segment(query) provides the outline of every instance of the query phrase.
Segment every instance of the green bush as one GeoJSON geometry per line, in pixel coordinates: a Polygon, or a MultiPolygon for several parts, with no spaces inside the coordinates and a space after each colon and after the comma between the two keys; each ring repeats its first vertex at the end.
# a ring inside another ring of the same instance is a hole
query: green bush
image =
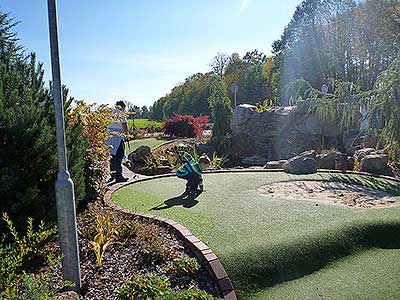
{"type": "Polygon", "coordinates": [[[200,266],[197,261],[196,258],[191,258],[185,255],[177,258],[172,261],[170,261],[167,265],[165,269],[166,273],[173,276],[177,276],[194,275],[196,274],[200,267],[200,266]]]}
{"type": "MultiPolygon", "coordinates": [[[[7,211],[13,218],[16,227],[20,228],[28,217],[39,219],[54,217],[55,199],[54,185],[57,175],[57,157],[54,114],[52,96],[50,90],[44,87],[42,64],[36,62],[35,54],[26,55],[18,44],[16,34],[12,31],[15,25],[6,14],[0,14],[0,176],[0,212],[7,211]]],[[[83,158],[86,148],[85,142],[81,136],[81,124],[77,123],[73,126],[67,122],[66,126],[67,146],[69,150],[69,167],[73,181],[74,179],[77,202],[85,198],[84,174],[82,170],[83,158]]],[[[65,108],[67,112],[72,101],[66,101],[65,108]]],[[[67,89],[63,89],[64,98],[67,99],[67,89]]],[[[6,229],[0,226],[0,232],[6,229]]]]}
{"type": "MultiPolygon", "coordinates": [[[[2,239],[0,242],[0,296],[7,295],[8,298],[18,292],[19,285],[18,284],[20,276],[25,265],[29,264],[34,259],[46,255],[42,249],[43,244],[52,236],[56,233],[56,228],[46,226],[42,221],[36,230],[34,229],[33,220],[28,218],[28,225],[25,233],[22,237],[15,227],[12,221],[5,212],[2,217],[8,229],[8,233],[3,235],[2,239]]],[[[21,278],[27,278],[25,276],[21,278]]]]}
{"type": "Polygon", "coordinates": [[[139,249],[145,259],[150,261],[157,262],[161,262],[166,260],[172,257],[172,251],[160,237],[159,227],[152,225],[148,225],[143,228],[138,233],[137,231],[137,236],[136,240],[139,249]]]}
{"type": "Polygon", "coordinates": [[[208,99],[209,106],[210,106],[213,124],[212,133],[213,136],[223,136],[230,131],[230,123],[233,112],[232,109],[231,104],[226,92],[226,88],[223,80],[219,77],[215,77],[212,82],[210,88],[210,96],[208,99]]]}
{"type": "Polygon", "coordinates": [[[132,279],[124,283],[123,286],[118,289],[119,293],[119,300],[135,300],[139,297],[143,300],[152,300],[159,299],[166,294],[170,292],[170,284],[167,278],[157,276],[152,274],[142,275],[139,274],[132,277],[132,279]]]}
{"type": "Polygon", "coordinates": [[[217,298],[210,296],[206,292],[199,290],[184,290],[176,292],[171,289],[170,283],[167,278],[158,276],[151,274],[145,275],[136,275],[132,277],[132,279],[126,282],[118,289],[119,293],[119,300],[137,300],[139,299],[144,300],[217,300],[217,298]]]}

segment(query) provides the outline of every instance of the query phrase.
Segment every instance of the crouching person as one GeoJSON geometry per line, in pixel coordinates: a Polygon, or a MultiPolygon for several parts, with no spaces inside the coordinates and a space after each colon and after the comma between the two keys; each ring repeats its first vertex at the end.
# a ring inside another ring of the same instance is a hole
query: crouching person
{"type": "Polygon", "coordinates": [[[210,165],[210,159],[205,155],[201,156],[198,162],[189,154],[183,151],[179,151],[179,155],[187,162],[179,168],[176,173],[177,177],[187,180],[185,194],[194,193],[199,193],[203,192],[203,181],[202,172],[207,169],[210,165]]]}

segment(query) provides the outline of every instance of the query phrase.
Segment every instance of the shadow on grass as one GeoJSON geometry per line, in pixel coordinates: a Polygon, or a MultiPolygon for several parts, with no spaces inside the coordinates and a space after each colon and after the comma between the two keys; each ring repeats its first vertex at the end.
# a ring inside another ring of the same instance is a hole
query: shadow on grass
{"type": "Polygon", "coordinates": [[[185,208],[191,208],[198,204],[198,202],[196,199],[201,193],[202,192],[186,193],[186,192],[181,195],[176,197],[165,200],[163,203],[156,206],[150,209],[150,211],[153,210],[159,210],[168,209],[175,206],[182,206],[185,208]]]}
{"type": "Polygon", "coordinates": [[[310,274],[321,269],[332,262],[361,250],[369,248],[396,249],[400,249],[400,221],[396,223],[362,224],[354,224],[348,227],[332,229],[317,236],[306,237],[293,241],[272,245],[268,247],[257,247],[249,248],[244,252],[232,254],[223,261],[226,266],[231,279],[234,279],[236,288],[241,291],[251,292],[256,292],[283,282],[297,279],[310,274]]]}
{"type": "Polygon", "coordinates": [[[328,175],[329,180],[339,182],[350,184],[360,185],[365,186],[371,189],[375,189],[383,191],[393,195],[394,196],[400,196],[400,183],[398,182],[369,176],[351,175],[333,173],[328,175]]]}
{"type": "MultiPolygon", "coordinates": [[[[400,196],[400,183],[392,180],[380,178],[375,178],[371,176],[353,174],[327,173],[322,174],[317,174],[320,179],[312,178],[305,178],[301,177],[297,178],[298,175],[291,175],[291,179],[280,181],[285,182],[308,181],[312,181],[319,180],[325,182],[332,182],[343,183],[351,185],[356,185],[354,188],[354,191],[358,191],[356,186],[363,186],[368,188],[372,190],[379,190],[390,194],[394,196],[400,196]]],[[[327,189],[330,185],[326,185],[327,189]]]]}

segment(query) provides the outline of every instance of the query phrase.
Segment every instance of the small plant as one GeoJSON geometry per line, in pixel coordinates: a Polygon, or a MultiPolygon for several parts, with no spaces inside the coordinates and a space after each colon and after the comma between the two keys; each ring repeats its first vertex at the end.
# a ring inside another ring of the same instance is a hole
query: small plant
{"type": "Polygon", "coordinates": [[[183,290],[181,291],[175,292],[171,292],[164,295],[160,300],[217,300],[218,298],[213,297],[208,294],[204,291],[200,290],[183,290]]]}
{"type": "Polygon", "coordinates": [[[33,219],[28,219],[27,231],[22,238],[15,228],[13,223],[6,213],[3,213],[2,218],[4,222],[6,222],[9,234],[3,236],[0,242],[0,296],[7,295],[13,295],[18,290],[17,282],[19,281],[18,274],[23,266],[24,263],[28,263],[31,258],[36,254],[43,255],[42,246],[48,239],[56,233],[56,227],[48,227],[42,221],[39,225],[38,230],[34,231],[33,219]]]}
{"type": "Polygon", "coordinates": [[[158,276],[152,274],[142,275],[139,274],[132,277],[132,279],[126,282],[118,289],[119,293],[119,300],[135,300],[139,299],[146,300],[152,300],[159,299],[170,292],[170,283],[167,278],[158,276]]]}
{"type": "Polygon", "coordinates": [[[214,151],[210,162],[210,167],[213,168],[219,168],[223,166],[228,160],[227,156],[225,155],[221,156],[223,157],[218,157],[217,153],[215,152],[214,151]]]}
{"type": "Polygon", "coordinates": [[[137,240],[138,246],[143,255],[145,259],[153,261],[164,261],[172,257],[172,253],[171,249],[166,246],[164,242],[159,236],[159,228],[153,225],[149,225],[144,227],[141,231],[138,232],[137,236],[137,240]]]}
{"type": "Polygon", "coordinates": [[[258,112],[262,112],[267,110],[273,108],[273,101],[267,100],[267,99],[263,101],[263,102],[257,109],[258,112]]]}
{"type": "Polygon", "coordinates": [[[57,258],[50,254],[47,257],[49,266],[49,270],[43,274],[39,275],[30,275],[25,272],[23,272],[21,277],[20,277],[18,289],[17,293],[14,295],[8,295],[8,299],[29,300],[48,300],[52,299],[57,294],[50,279],[52,273],[56,268],[57,263],[61,260],[61,256],[57,258]]]}
{"type": "Polygon", "coordinates": [[[128,221],[121,223],[118,227],[118,237],[121,238],[125,238],[129,237],[136,236],[138,232],[142,227],[142,225],[137,219],[133,219],[135,220],[128,221]]]}
{"type": "Polygon", "coordinates": [[[353,170],[356,171],[361,171],[361,164],[358,158],[356,157],[355,157],[353,166],[353,170]]]}
{"type": "Polygon", "coordinates": [[[159,159],[149,155],[149,156],[143,158],[143,159],[145,163],[145,167],[144,165],[141,169],[140,167],[140,172],[145,175],[152,175],[156,174],[157,170],[157,169],[161,164],[161,163],[159,159]]]}
{"type": "Polygon", "coordinates": [[[166,152],[165,157],[168,161],[169,165],[174,168],[176,168],[178,166],[179,162],[179,158],[177,154],[178,153],[167,153],[166,152]]]}
{"type": "MultiPolygon", "coordinates": [[[[196,146],[187,146],[189,147],[185,147],[187,148],[182,150],[184,151],[185,151],[189,153],[193,158],[195,161],[199,161],[200,157],[200,155],[198,153],[196,146]]],[[[178,151],[181,151],[181,149],[178,148],[178,151]]]]}
{"type": "Polygon", "coordinates": [[[92,241],[89,241],[90,245],[96,256],[97,265],[100,267],[102,266],[102,260],[104,253],[107,248],[115,239],[118,234],[118,228],[113,226],[111,222],[111,217],[109,212],[105,215],[97,215],[96,218],[95,229],[97,233],[94,237],[92,241]]]}
{"type": "Polygon", "coordinates": [[[165,269],[166,273],[169,275],[176,276],[195,275],[199,269],[201,267],[200,266],[197,261],[196,258],[191,258],[187,256],[181,256],[168,263],[165,269]]]}

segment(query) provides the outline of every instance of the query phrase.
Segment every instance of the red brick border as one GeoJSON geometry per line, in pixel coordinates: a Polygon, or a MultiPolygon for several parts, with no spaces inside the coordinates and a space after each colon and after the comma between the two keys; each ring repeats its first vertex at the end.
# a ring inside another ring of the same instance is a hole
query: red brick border
{"type": "MultiPolygon", "coordinates": [[[[170,229],[181,237],[184,241],[194,252],[199,259],[204,262],[207,268],[214,277],[217,282],[218,286],[222,292],[225,300],[237,300],[237,298],[232,283],[218,258],[208,246],[193,235],[191,234],[189,230],[180,224],[173,220],[160,216],[137,212],[133,212],[127,209],[121,207],[112,202],[111,197],[112,193],[121,188],[134,183],[160,178],[176,176],[172,173],[131,180],[125,183],[116,184],[110,187],[105,194],[103,199],[106,205],[116,210],[135,215],[146,219],[150,219],[170,229]]],[[[400,182],[400,180],[392,177],[380,175],[376,175],[363,172],[317,169],[319,173],[327,173],[352,174],[385,179],[400,182]]],[[[234,173],[251,172],[256,173],[263,172],[267,173],[278,172],[283,172],[283,169],[230,169],[226,170],[217,170],[207,171],[204,173],[234,173]]]]}
{"type": "Polygon", "coordinates": [[[216,281],[219,288],[222,293],[225,300],[237,300],[237,298],[232,283],[218,258],[207,245],[194,236],[188,229],[173,220],[164,217],[143,213],[130,211],[119,206],[112,201],[111,198],[112,193],[123,187],[137,182],[149,180],[162,177],[168,177],[172,174],[166,174],[167,176],[164,175],[160,176],[135,180],[120,184],[116,184],[110,187],[108,191],[104,195],[103,199],[106,205],[113,209],[134,215],[145,219],[149,219],[158,223],[168,228],[181,237],[186,244],[190,247],[197,257],[202,261],[213,276],[216,281]]]}

